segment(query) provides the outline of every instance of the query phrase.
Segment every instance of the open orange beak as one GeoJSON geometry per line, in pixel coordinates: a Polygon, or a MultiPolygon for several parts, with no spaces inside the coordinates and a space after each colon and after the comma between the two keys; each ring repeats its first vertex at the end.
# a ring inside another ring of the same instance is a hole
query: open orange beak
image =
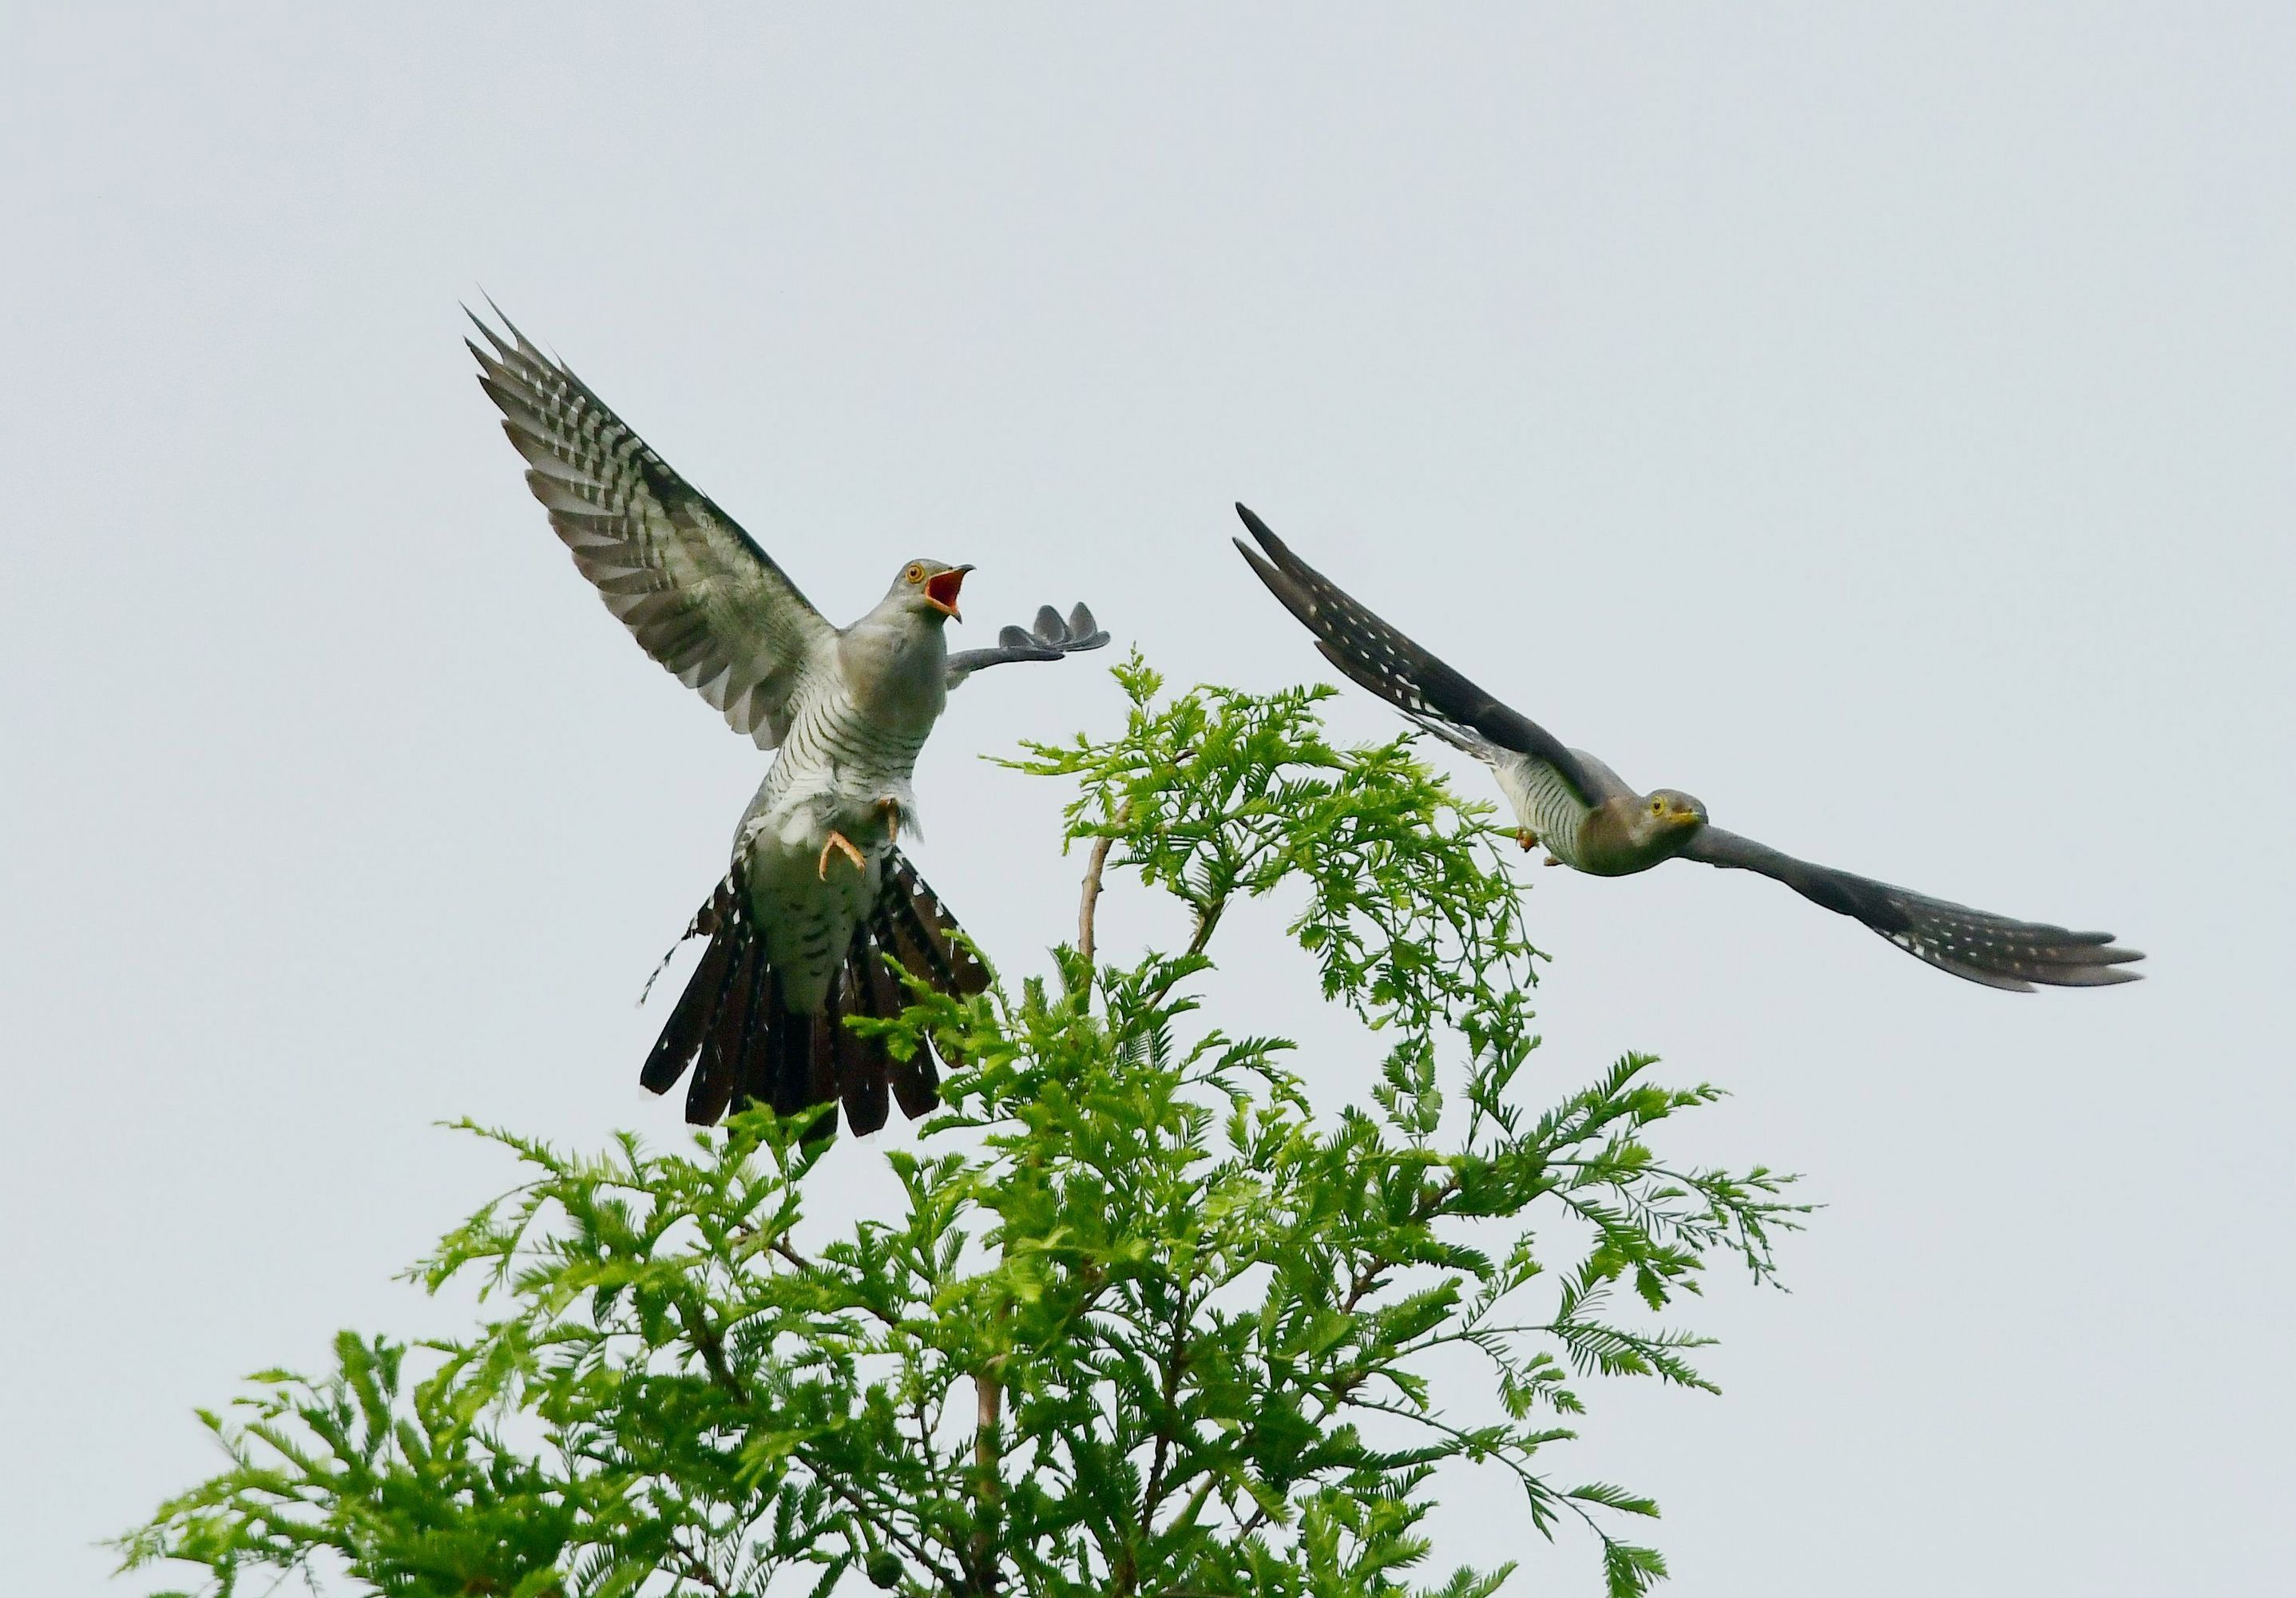
{"type": "Polygon", "coordinates": [[[972,568],[970,564],[938,573],[927,579],[923,588],[929,602],[952,619],[961,621],[962,618],[957,602],[958,595],[964,577],[972,568]]]}

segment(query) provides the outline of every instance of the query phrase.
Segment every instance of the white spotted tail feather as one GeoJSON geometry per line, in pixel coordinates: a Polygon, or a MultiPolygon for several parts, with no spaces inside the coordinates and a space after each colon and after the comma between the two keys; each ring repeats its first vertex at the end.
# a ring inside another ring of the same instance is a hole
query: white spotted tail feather
{"type": "MultiPolygon", "coordinates": [[[[882,1037],[865,1037],[846,1024],[847,1017],[897,1018],[911,1001],[909,992],[886,963],[889,956],[914,978],[944,993],[963,997],[986,990],[989,976],[963,939],[956,923],[898,849],[887,856],[882,886],[870,914],[857,930],[823,1006],[808,1013],[788,1009],[748,895],[734,874],[721,881],[686,930],[709,940],[642,1070],[641,1086],[656,1094],[667,1093],[692,1068],[685,1119],[693,1125],[713,1125],[728,1111],[756,1102],[792,1116],[816,1105],[841,1104],[847,1125],[857,1136],[873,1133],[889,1119],[889,1100],[914,1119],[938,1108],[939,1073],[931,1045],[922,1039],[909,1060],[896,1060],[882,1037]]],[[[826,1135],[837,1124],[833,1113],[813,1122],[808,1135],[826,1135]]]]}

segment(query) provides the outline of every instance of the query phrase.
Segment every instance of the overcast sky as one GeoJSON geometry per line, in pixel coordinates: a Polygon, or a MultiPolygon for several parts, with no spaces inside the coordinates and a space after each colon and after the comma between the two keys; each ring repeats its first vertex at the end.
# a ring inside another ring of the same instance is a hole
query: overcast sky
{"type": "MultiPolygon", "coordinates": [[[[1685,1156],[1796,1168],[1825,1210],[1784,1255],[1791,1293],[1755,1292],[1726,1270],[1681,1319],[1718,1333],[1722,1397],[1607,1388],[1554,1472],[1650,1490],[1685,1594],[2261,1593],[2287,1565],[2291,930],[2290,525],[2296,501],[2296,14],[2284,5],[1502,7],[808,12],[388,6],[333,24],[302,9],[16,6],[4,23],[0,407],[12,463],[0,610],[0,1045],[10,1096],[0,1123],[0,1563],[24,1594],[99,1591],[112,1535],[217,1463],[192,1414],[265,1364],[320,1365],[338,1326],[422,1333],[461,1319],[390,1276],[512,1173],[434,1121],[468,1114],[582,1144],[676,1123],[634,1080],[660,1016],[630,1001],[715,874],[763,758],[636,650],[569,566],[471,376],[455,302],[490,291],[845,620],[913,553],[976,562],[961,641],[1079,596],[1170,674],[1269,688],[1324,668],[1226,546],[1240,497],[1341,581],[1629,781],[1696,791],[1721,824],[1805,855],[2012,914],[2110,928],[2152,954],[2142,985],[2016,998],[1951,980],[1767,882],[1683,866],[1620,882],[1540,872],[1529,910],[1547,948],[1540,1089],[1560,1094],[1630,1046],[1735,1096],[1668,1133],[1685,1156]]],[[[1053,845],[1058,791],[975,758],[1117,717],[1096,661],[985,676],[957,698],[922,763],[922,870],[1011,972],[1070,930],[1078,865],[1053,845]]],[[[1362,1094],[1370,1047],[1319,1015],[1272,912],[1244,924],[1230,1024],[1321,1040],[1326,1103],[1362,1094]]],[[[1595,1592],[1588,1545],[1543,1545],[1495,1479],[1456,1486],[1439,1562],[1525,1558],[1524,1592],[1595,1592]]],[[[868,1191],[899,1130],[840,1151],[826,1180],[868,1191]]],[[[1347,736],[1389,734],[1392,715],[1358,693],[1332,710],[1347,736]]],[[[1103,924],[1119,955],[1153,924],[1121,889],[1103,924]]]]}

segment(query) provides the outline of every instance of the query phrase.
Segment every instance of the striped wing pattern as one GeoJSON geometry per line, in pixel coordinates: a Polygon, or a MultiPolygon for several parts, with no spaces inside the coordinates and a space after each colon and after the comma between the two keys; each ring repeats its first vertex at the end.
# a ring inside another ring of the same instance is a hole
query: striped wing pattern
{"type": "Polygon", "coordinates": [[[2114,945],[2112,934],[2021,922],[1928,897],[1874,880],[1808,863],[1726,831],[1706,826],[1691,841],[1683,856],[1725,868],[1749,870],[1781,881],[1816,905],[1857,920],[1908,954],[1967,980],[2012,991],[2031,991],[2035,986],[2093,987],[2137,980],[2140,974],[2121,967],[2144,956],[2136,950],[2114,945]]]}
{"type": "Polygon", "coordinates": [[[1267,586],[1316,636],[1319,651],[1349,678],[1472,753],[1483,742],[1543,762],[1558,773],[1582,804],[1596,804],[1605,795],[1600,781],[1554,735],[1485,692],[1445,662],[1378,617],[1292,553],[1250,510],[1239,504],[1235,509],[1261,549],[1257,551],[1239,538],[1235,545],[1267,586]]]}
{"type": "Polygon", "coordinates": [[[837,632],[736,523],[676,473],[565,365],[542,352],[504,319],[502,333],[472,316],[487,346],[466,340],[480,368],[480,385],[502,413],[505,433],[529,464],[527,482],[578,567],[648,654],[723,713],[729,725],[764,749],[775,748],[787,731],[791,695],[800,678],[833,643],[837,632]]]}

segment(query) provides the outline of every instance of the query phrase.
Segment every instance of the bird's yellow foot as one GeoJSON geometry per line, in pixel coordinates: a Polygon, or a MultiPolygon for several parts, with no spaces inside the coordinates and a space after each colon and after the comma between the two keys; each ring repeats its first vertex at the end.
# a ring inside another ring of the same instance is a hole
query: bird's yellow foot
{"type": "Polygon", "coordinates": [[[879,800],[875,808],[883,818],[888,843],[897,842],[900,819],[900,807],[898,800],[890,797],[879,800]]]}
{"type": "Polygon", "coordinates": [[[820,880],[825,881],[829,858],[832,850],[841,851],[858,870],[865,870],[867,862],[855,845],[840,832],[832,830],[822,849],[817,865],[817,874],[820,880]]]}
{"type": "Polygon", "coordinates": [[[1520,848],[1527,853],[1538,846],[1538,840],[1537,834],[1529,828],[1518,829],[1516,836],[1520,848]]]}
{"type": "Polygon", "coordinates": [[[1550,854],[1540,863],[1546,866],[1557,866],[1563,864],[1560,859],[1550,854]]]}

